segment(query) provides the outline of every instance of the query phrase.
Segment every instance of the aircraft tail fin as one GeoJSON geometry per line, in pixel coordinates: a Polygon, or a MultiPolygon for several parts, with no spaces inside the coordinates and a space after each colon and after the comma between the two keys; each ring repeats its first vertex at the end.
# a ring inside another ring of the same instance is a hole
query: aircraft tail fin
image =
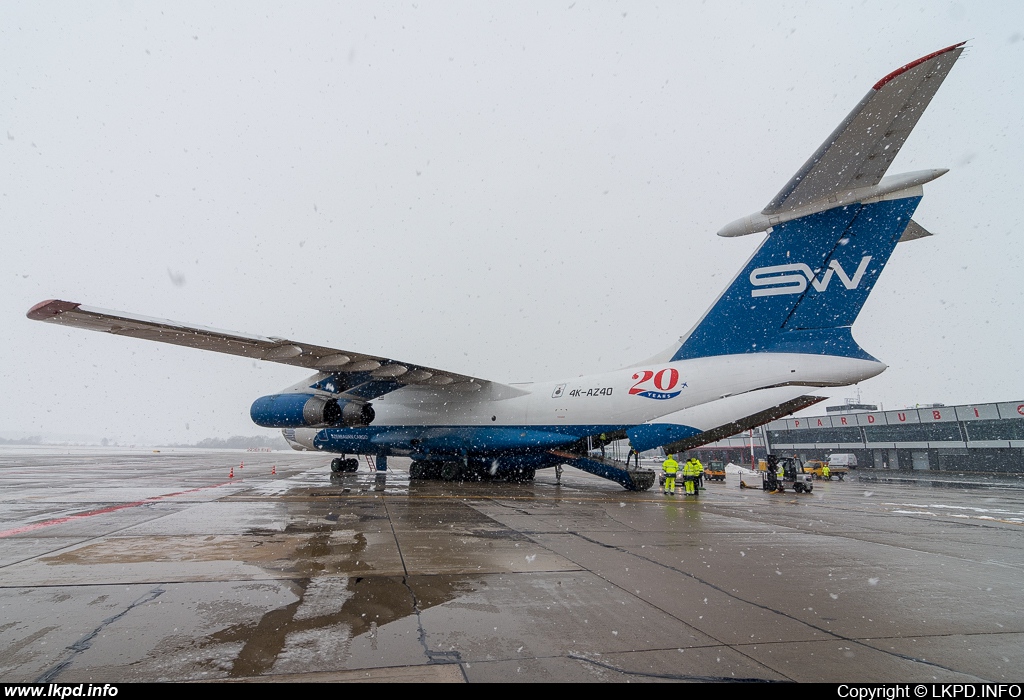
{"type": "Polygon", "coordinates": [[[886,170],[963,49],[959,43],[906,65],[881,80],[762,212],[733,222],[718,233],[727,237],[768,230],[768,237],[706,314],[673,350],[671,360],[760,352],[785,352],[833,355],[873,360],[852,338],[851,327],[898,242],[931,235],[911,219],[923,193],[923,185],[947,172],[931,170],[884,177],[886,170]]]}

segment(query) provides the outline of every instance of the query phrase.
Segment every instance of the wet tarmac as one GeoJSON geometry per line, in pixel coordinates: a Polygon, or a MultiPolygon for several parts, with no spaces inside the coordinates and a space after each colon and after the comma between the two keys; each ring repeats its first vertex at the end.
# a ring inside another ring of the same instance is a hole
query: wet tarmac
{"type": "Polygon", "coordinates": [[[0,453],[0,675],[5,681],[80,682],[223,680],[396,681],[400,682],[761,680],[766,681],[1021,681],[1024,673],[1024,490],[993,483],[970,489],[886,479],[818,483],[812,495],[777,495],[711,483],[699,500],[625,491],[616,484],[567,468],[559,485],[550,469],[530,484],[409,482],[406,460],[393,459],[386,475],[367,471],[332,477],[324,455],[290,452],[172,451],[3,447],[0,453]]]}

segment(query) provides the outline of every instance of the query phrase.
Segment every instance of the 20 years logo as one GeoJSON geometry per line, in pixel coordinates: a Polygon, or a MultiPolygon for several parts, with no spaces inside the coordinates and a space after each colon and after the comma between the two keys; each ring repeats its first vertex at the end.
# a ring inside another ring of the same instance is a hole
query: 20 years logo
{"type": "Polygon", "coordinates": [[[687,386],[686,382],[680,382],[680,376],[678,370],[671,368],[665,368],[657,371],[649,370],[643,370],[632,375],[632,380],[638,380],[629,391],[629,395],[658,400],[666,400],[678,396],[683,388],[687,386]]]}

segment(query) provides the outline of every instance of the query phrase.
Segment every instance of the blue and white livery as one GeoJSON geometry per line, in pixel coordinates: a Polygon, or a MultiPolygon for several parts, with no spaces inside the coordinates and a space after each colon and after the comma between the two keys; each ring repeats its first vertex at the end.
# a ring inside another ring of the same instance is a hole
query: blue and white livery
{"type": "Polygon", "coordinates": [[[397,360],[278,338],[221,331],[52,300],[35,305],[27,314],[33,319],[309,368],[317,374],[276,394],[256,399],[250,410],[255,424],[282,429],[293,447],[348,455],[409,456],[414,477],[488,475],[531,478],[536,470],[567,463],[614,480],[631,489],[649,488],[654,475],[589,455],[594,443],[626,438],[640,451],[661,447],[677,452],[789,414],[823,399],[809,393],[818,388],[849,385],[880,374],[886,366],[855,343],[850,329],[898,242],[931,235],[912,220],[926,183],[947,172],[936,169],[886,177],[885,172],[964,48],[959,43],[911,63],[881,79],[764,210],[731,223],[718,233],[725,237],[767,232],[766,239],[699,322],[680,340],[660,354],[629,367],[596,375],[545,383],[505,384],[397,360]]]}

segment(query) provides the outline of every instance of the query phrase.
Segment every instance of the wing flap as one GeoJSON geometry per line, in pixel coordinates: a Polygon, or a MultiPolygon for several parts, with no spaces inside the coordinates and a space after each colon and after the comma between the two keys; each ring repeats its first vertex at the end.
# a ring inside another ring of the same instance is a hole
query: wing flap
{"type": "Polygon", "coordinates": [[[465,391],[474,391],[492,382],[452,372],[386,358],[273,337],[246,334],[198,326],[190,326],[173,321],[90,307],[61,300],[48,300],[33,306],[26,315],[29,319],[123,336],[216,352],[307,368],[316,371],[332,373],[346,380],[337,382],[341,391],[357,391],[358,387],[372,384],[377,396],[384,387],[390,390],[413,384],[465,391]]]}
{"type": "Polygon", "coordinates": [[[896,156],[950,70],[965,48],[962,42],[931,54],[900,68],[879,81],[762,212],[766,215],[782,213],[833,197],[849,190],[877,185],[896,156]]]}

